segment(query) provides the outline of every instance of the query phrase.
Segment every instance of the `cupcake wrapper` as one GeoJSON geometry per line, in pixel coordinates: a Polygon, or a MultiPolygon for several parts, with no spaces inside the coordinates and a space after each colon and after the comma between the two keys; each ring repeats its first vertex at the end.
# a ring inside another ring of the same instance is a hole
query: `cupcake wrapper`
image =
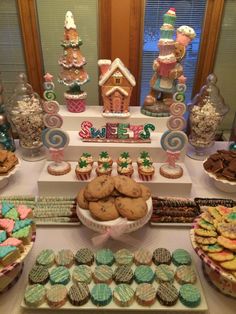
{"type": "Polygon", "coordinates": [[[151,181],[153,177],[153,174],[149,175],[144,175],[139,172],[139,178],[143,181],[151,181]]]}
{"type": "Polygon", "coordinates": [[[132,177],[134,171],[126,173],[122,173],[118,171],[117,170],[118,175],[122,175],[126,176],[130,178],[132,177]]]}
{"type": "Polygon", "coordinates": [[[100,172],[96,170],[97,177],[98,176],[107,175],[111,175],[112,171],[113,170],[111,170],[107,172],[100,173],[100,172]]]}
{"type": "Polygon", "coordinates": [[[76,177],[77,175],[78,180],[85,181],[83,180],[88,180],[90,178],[91,172],[87,173],[80,173],[76,172],[76,177]]]}

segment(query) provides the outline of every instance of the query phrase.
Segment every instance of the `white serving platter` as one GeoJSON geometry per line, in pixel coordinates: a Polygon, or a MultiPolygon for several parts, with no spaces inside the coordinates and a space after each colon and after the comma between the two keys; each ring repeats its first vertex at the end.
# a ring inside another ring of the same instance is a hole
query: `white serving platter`
{"type": "MultiPolygon", "coordinates": [[[[103,310],[108,311],[125,311],[129,310],[136,311],[147,311],[168,312],[186,312],[190,313],[195,312],[206,312],[208,309],[208,307],[204,293],[200,279],[194,264],[192,264],[197,276],[197,280],[194,285],[198,288],[201,294],[201,301],[200,305],[195,308],[189,308],[185,306],[178,300],[175,305],[170,307],[161,305],[157,300],[152,306],[142,306],[138,304],[135,300],[129,307],[122,307],[117,305],[113,300],[107,305],[102,307],[98,307],[93,304],[90,299],[85,305],[79,306],[74,306],[67,300],[65,304],[60,308],[55,311],[71,310],[75,311],[82,310],[95,311],[99,311],[103,310]]],[[[48,306],[46,302],[40,306],[33,309],[43,310],[54,310],[48,306]]],[[[22,300],[21,307],[32,310],[32,308],[25,304],[24,300],[22,300]]],[[[137,286],[134,280],[130,286],[135,290],[137,286]]],[[[114,289],[116,285],[114,281],[109,285],[112,290],[114,289]]],[[[72,279],[66,286],[68,290],[73,283],[72,279]]],[[[152,285],[157,289],[159,285],[155,280],[152,285]]],[[[175,279],[174,284],[178,290],[180,286],[175,279]]],[[[93,280],[89,285],[90,292],[94,284],[93,280]]],[[[48,283],[44,287],[49,288],[52,284],[48,283]]],[[[152,262],[151,268],[155,271],[155,266],[152,262]]],[[[70,272],[72,275],[74,265],[70,268],[70,272]]],[[[91,267],[92,271],[93,271],[96,265],[95,266],[95,262],[91,267]]],[[[175,270],[177,268],[171,263],[171,267],[175,270]]],[[[136,267],[134,263],[132,266],[133,272],[136,267]]],[[[114,264],[112,267],[114,269],[117,267],[114,264]]],[[[49,268],[49,273],[50,272],[53,267],[49,268]]]]}

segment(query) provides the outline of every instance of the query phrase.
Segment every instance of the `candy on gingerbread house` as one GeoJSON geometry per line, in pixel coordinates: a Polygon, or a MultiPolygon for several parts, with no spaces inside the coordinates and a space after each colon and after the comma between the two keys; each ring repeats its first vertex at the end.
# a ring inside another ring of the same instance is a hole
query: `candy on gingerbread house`
{"type": "Polygon", "coordinates": [[[98,63],[101,73],[99,81],[99,86],[101,86],[101,90],[103,101],[103,116],[110,117],[115,117],[113,116],[122,117],[128,117],[130,114],[129,110],[130,100],[133,88],[136,84],[135,78],[125,66],[119,58],[116,58],[112,63],[111,60],[99,60],[98,63]]]}

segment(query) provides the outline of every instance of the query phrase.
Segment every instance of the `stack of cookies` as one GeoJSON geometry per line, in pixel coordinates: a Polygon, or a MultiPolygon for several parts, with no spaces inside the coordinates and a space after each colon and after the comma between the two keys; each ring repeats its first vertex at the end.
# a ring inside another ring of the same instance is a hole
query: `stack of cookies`
{"type": "Polygon", "coordinates": [[[14,153],[4,150],[0,150],[0,176],[2,176],[6,175],[14,168],[17,163],[18,165],[18,159],[14,153]]]}
{"type": "Polygon", "coordinates": [[[195,241],[200,248],[204,251],[213,262],[216,263],[225,270],[229,272],[236,278],[236,258],[235,254],[236,250],[236,207],[229,208],[222,206],[215,207],[210,207],[201,214],[197,220],[194,230],[195,237],[195,241]]]}
{"type": "Polygon", "coordinates": [[[24,205],[20,205],[16,206],[9,202],[3,201],[0,205],[0,268],[10,265],[16,261],[25,251],[25,247],[31,243],[32,239],[32,235],[35,231],[35,225],[32,219],[32,209],[24,205]]]}
{"type": "Polygon", "coordinates": [[[236,152],[224,150],[218,150],[217,153],[210,155],[203,165],[205,170],[208,172],[213,173],[217,178],[236,182],[236,152]]]}
{"type": "Polygon", "coordinates": [[[116,219],[121,216],[130,220],[137,220],[143,217],[147,214],[148,209],[146,201],[152,196],[148,188],[144,185],[138,183],[132,179],[126,176],[114,176],[114,177],[103,175],[96,178],[89,182],[86,187],[80,190],[77,196],[77,202],[80,208],[89,210],[93,218],[100,221],[108,221],[116,219]]]}

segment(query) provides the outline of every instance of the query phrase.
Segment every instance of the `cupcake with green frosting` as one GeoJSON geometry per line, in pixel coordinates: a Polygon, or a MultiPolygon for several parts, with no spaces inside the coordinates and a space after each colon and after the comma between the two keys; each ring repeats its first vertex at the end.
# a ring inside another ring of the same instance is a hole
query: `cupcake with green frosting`
{"type": "Polygon", "coordinates": [[[98,162],[98,166],[99,165],[106,163],[109,163],[111,167],[113,163],[112,159],[108,153],[109,152],[103,151],[99,154],[98,162]]]}
{"type": "Polygon", "coordinates": [[[92,171],[92,167],[90,163],[89,163],[85,160],[80,160],[77,165],[75,171],[76,175],[78,179],[79,180],[83,180],[81,181],[87,180],[89,179],[92,171]]]}
{"type": "Polygon", "coordinates": [[[120,175],[124,175],[128,177],[132,177],[132,176],[134,172],[133,166],[127,162],[121,162],[121,163],[117,165],[117,173],[120,175]]]}
{"type": "Polygon", "coordinates": [[[80,160],[85,161],[92,166],[93,166],[94,161],[92,155],[90,154],[91,153],[85,152],[81,155],[80,160]]]}
{"type": "Polygon", "coordinates": [[[99,167],[96,168],[96,172],[97,176],[106,175],[111,175],[112,171],[112,167],[111,167],[110,163],[106,162],[104,163],[103,163],[97,166],[99,167]]]}

